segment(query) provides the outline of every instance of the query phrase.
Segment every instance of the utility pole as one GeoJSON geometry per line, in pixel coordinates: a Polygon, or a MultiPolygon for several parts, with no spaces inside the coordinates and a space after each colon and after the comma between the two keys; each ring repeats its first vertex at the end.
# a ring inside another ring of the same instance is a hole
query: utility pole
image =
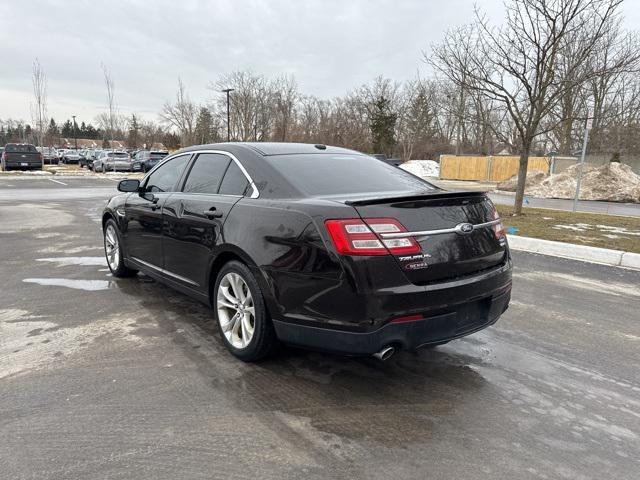
{"type": "Polygon", "coordinates": [[[234,91],[234,89],[230,88],[226,88],[228,89],[224,89],[220,92],[225,93],[226,93],[227,113],[227,142],[230,142],[230,92],[234,91]]]}
{"type": "Polygon", "coordinates": [[[73,124],[74,140],[75,146],[76,152],[78,148],[77,141],[76,122],[76,116],[74,115],[72,115],[73,120],[73,124]]]}
{"type": "Polygon", "coordinates": [[[589,132],[592,127],[593,119],[589,111],[586,121],[585,126],[583,145],[580,164],[579,165],[579,170],[578,174],[576,190],[573,205],[573,212],[576,212],[578,203],[581,185],[581,181],[583,173],[583,169],[585,160],[586,151],[588,140],[589,132]]]}

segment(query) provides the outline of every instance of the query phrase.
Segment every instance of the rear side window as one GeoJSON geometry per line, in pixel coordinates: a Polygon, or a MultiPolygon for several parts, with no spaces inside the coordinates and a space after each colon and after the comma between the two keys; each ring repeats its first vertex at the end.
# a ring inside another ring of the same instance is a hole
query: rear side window
{"type": "Polygon", "coordinates": [[[181,155],[169,160],[153,172],[148,178],[145,185],[145,190],[148,192],[168,192],[175,191],[174,188],[184,169],[191,155],[181,155]]]}
{"type": "Polygon", "coordinates": [[[295,155],[277,155],[265,157],[266,161],[297,189],[309,195],[330,195],[372,193],[401,193],[430,191],[436,189],[432,185],[408,173],[401,169],[369,156],[354,154],[299,154],[295,155]]]}
{"type": "Polygon", "coordinates": [[[206,153],[198,155],[189,173],[183,189],[184,193],[194,193],[215,194],[217,193],[225,171],[230,162],[230,158],[221,154],[206,153]]]}
{"type": "Polygon", "coordinates": [[[8,153],[38,153],[38,152],[35,146],[27,144],[7,144],[5,151],[8,153]]]}
{"type": "Polygon", "coordinates": [[[219,194],[230,195],[236,195],[243,196],[245,193],[249,183],[246,177],[235,162],[233,160],[229,165],[219,190],[219,194]]]}

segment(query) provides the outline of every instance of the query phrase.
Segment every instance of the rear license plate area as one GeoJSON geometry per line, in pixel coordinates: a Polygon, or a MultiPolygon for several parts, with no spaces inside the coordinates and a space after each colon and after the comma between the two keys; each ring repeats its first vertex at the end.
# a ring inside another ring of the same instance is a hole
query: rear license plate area
{"type": "Polygon", "coordinates": [[[487,298],[478,301],[463,305],[457,310],[453,327],[455,334],[461,334],[470,331],[480,327],[488,322],[491,305],[491,298],[487,298]]]}

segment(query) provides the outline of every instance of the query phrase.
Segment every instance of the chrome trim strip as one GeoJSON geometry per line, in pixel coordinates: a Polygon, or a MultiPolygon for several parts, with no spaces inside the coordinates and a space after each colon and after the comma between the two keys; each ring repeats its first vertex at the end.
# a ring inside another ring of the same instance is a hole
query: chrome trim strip
{"type": "Polygon", "coordinates": [[[142,260],[136,257],[131,257],[132,260],[155,270],[161,273],[168,275],[184,282],[195,286],[199,286],[199,284],[189,279],[171,272],[165,269],[159,267],[148,262],[142,260]]]}
{"type": "MultiPolygon", "coordinates": [[[[434,230],[416,231],[410,232],[388,233],[382,233],[378,235],[384,239],[401,238],[415,237],[418,236],[430,236],[443,234],[456,233],[460,231],[459,226],[457,226],[452,228],[434,230]]],[[[473,225],[473,230],[490,227],[497,224],[501,222],[501,219],[497,219],[492,221],[473,225]]]]}
{"type": "Polygon", "coordinates": [[[231,153],[226,151],[218,150],[210,150],[207,149],[203,150],[195,150],[187,152],[195,155],[203,153],[210,153],[226,155],[233,160],[243,173],[252,189],[252,194],[248,198],[254,199],[259,197],[259,192],[255,183],[240,161],[231,153]]]}

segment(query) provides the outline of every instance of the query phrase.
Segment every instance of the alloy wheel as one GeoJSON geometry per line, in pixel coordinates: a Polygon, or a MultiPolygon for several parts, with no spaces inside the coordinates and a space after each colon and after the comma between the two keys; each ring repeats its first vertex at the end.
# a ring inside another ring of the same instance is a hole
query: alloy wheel
{"type": "Polygon", "coordinates": [[[232,346],[239,349],[243,349],[250,343],[254,333],[255,325],[255,308],[251,292],[245,280],[238,274],[234,272],[230,272],[221,279],[218,287],[217,298],[217,311],[221,329],[227,340],[232,346]]]}
{"type": "Polygon", "coordinates": [[[112,271],[117,271],[120,261],[119,248],[119,242],[117,234],[113,225],[108,225],[105,232],[105,250],[107,259],[109,266],[112,271]]]}

